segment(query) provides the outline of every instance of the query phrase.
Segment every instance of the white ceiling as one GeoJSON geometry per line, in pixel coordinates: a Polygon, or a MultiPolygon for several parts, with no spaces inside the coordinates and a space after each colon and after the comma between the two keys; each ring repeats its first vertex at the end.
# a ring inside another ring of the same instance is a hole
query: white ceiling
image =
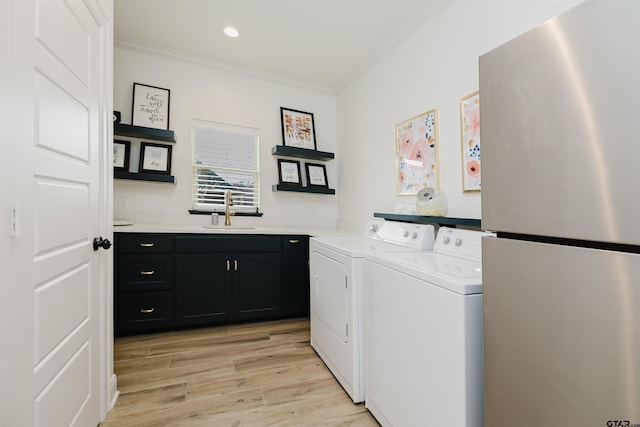
{"type": "Polygon", "coordinates": [[[444,4],[453,0],[115,0],[115,40],[117,45],[161,51],[239,71],[253,73],[334,91],[338,90],[379,57],[421,25],[444,4]],[[241,35],[234,40],[225,36],[221,30],[228,25],[234,25],[241,35]]]}

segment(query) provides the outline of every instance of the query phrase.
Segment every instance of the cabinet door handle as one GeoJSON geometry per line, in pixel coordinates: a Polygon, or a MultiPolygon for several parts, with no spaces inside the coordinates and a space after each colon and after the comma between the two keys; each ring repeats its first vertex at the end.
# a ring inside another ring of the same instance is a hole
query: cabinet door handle
{"type": "Polygon", "coordinates": [[[289,243],[295,244],[299,243],[299,240],[291,239],[290,238],[289,243]]]}
{"type": "Polygon", "coordinates": [[[140,309],[140,313],[144,314],[148,314],[154,312],[155,310],[155,308],[152,308],[148,309],[140,309]]]}
{"type": "Polygon", "coordinates": [[[234,260],[234,271],[238,271],[238,261],[236,260],[234,260]]]}
{"type": "Polygon", "coordinates": [[[140,247],[153,247],[154,245],[154,243],[140,243],[140,247]]]}
{"type": "Polygon", "coordinates": [[[151,271],[140,271],[140,274],[143,275],[151,275],[155,274],[155,271],[153,270],[151,271]]]}
{"type": "Polygon", "coordinates": [[[226,271],[229,272],[230,270],[230,261],[228,260],[226,260],[226,271]]]}

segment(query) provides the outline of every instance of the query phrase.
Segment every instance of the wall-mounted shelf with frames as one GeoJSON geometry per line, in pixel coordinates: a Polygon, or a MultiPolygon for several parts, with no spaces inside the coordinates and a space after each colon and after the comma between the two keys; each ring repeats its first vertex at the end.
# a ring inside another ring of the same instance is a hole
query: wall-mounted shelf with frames
{"type": "MultiPolygon", "coordinates": [[[[324,161],[334,160],[335,156],[334,153],[315,150],[281,145],[272,146],[271,155],[285,157],[298,158],[307,160],[324,161]]],[[[297,192],[319,194],[324,194],[335,195],[335,189],[319,187],[302,186],[283,183],[272,185],[272,191],[278,191],[297,192]]]]}
{"type": "Polygon", "coordinates": [[[128,170],[114,170],[114,179],[120,179],[169,183],[175,183],[177,179],[172,175],[166,174],[142,173],[138,171],[138,167],[140,156],[140,144],[141,140],[157,143],[171,145],[176,143],[175,134],[173,130],[158,129],[119,123],[114,123],[114,139],[117,141],[121,140],[130,142],[130,150],[128,164],[130,165],[128,170]]]}

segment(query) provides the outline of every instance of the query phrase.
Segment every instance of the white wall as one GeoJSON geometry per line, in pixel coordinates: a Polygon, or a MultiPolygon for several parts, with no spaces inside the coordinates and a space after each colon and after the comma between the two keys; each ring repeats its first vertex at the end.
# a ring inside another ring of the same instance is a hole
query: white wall
{"type": "Polygon", "coordinates": [[[396,188],[395,124],[435,108],[438,112],[439,141],[440,188],[448,199],[448,217],[481,218],[480,193],[462,192],[462,173],[459,102],[463,96],[478,90],[478,56],[578,4],[578,0],[543,1],[539,0],[495,1],[453,1],[444,6],[421,27],[340,92],[337,99],[338,127],[338,174],[339,228],[361,230],[367,220],[375,212],[394,213],[395,204],[415,204],[415,196],[397,196],[396,188]]]}
{"type": "Polygon", "coordinates": [[[260,128],[262,218],[234,218],[234,223],[261,226],[290,225],[316,227],[334,227],[359,232],[374,212],[394,212],[396,204],[415,204],[415,196],[397,196],[396,188],[395,124],[434,108],[438,109],[440,188],[447,196],[449,217],[481,218],[480,193],[463,193],[459,106],[460,98],[478,89],[478,56],[574,6],[581,0],[468,0],[443,2],[438,12],[400,44],[392,49],[335,96],[330,93],[145,52],[117,45],[114,54],[114,109],[122,111],[124,123],[130,123],[133,81],[171,89],[171,127],[176,133],[177,143],[174,148],[172,170],[178,181],[177,185],[116,180],[114,186],[114,217],[152,223],[206,224],[208,217],[189,214],[191,185],[191,157],[190,126],[192,118],[260,128]],[[336,196],[296,193],[272,192],[271,187],[278,179],[276,158],[269,153],[273,145],[282,144],[279,111],[281,105],[314,113],[318,150],[336,152],[336,160],[326,162],[329,185],[336,190],[336,196]]]}
{"type": "MultiPolygon", "coordinates": [[[[271,186],[278,182],[277,161],[271,154],[271,147],[282,144],[280,113],[281,106],[314,113],[317,147],[321,151],[335,152],[337,147],[335,94],[222,69],[181,59],[116,45],[114,52],[114,110],[122,112],[122,123],[131,123],[132,90],[134,82],[170,89],[170,128],[175,131],[177,143],[173,146],[172,173],[177,179],[177,185],[163,183],[114,180],[114,219],[132,219],[139,223],[189,224],[202,225],[209,223],[209,217],[201,215],[191,215],[187,212],[191,207],[191,122],[193,118],[237,125],[258,128],[260,141],[261,203],[262,218],[250,217],[234,217],[233,224],[257,226],[277,226],[286,225],[335,228],[337,220],[337,198],[331,195],[279,192],[272,192],[271,186]]],[[[325,162],[330,187],[336,188],[336,161],[325,162]]]]}

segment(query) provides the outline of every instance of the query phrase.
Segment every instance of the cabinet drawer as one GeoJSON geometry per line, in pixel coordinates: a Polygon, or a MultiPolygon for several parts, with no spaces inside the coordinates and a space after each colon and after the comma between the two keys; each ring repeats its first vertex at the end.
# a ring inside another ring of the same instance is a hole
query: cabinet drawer
{"type": "Polygon", "coordinates": [[[118,278],[119,291],[131,291],[171,289],[172,285],[172,259],[171,255],[122,255],[119,257],[118,278]]]}
{"type": "Polygon", "coordinates": [[[168,291],[163,292],[152,292],[121,294],[118,300],[117,316],[118,320],[118,326],[120,331],[138,331],[156,329],[173,325],[173,293],[168,291]]]}
{"type": "Polygon", "coordinates": [[[117,242],[118,246],[117,250],[120,252],[133,253],[168,253],[172,251],[173,247],[173,238],[171,235],[155,234],[128,234],[118,236],[117,242]]]}
{"type": "Polygon", "coordinates": [[[253,235],[249,236],[221,236],[199,235],[191,235],[187,236],[176,236],[176,252],[222,252],[226,253],[235,252],[280,252],[280,238],[272,236],[257,236],[253,235]]]}

